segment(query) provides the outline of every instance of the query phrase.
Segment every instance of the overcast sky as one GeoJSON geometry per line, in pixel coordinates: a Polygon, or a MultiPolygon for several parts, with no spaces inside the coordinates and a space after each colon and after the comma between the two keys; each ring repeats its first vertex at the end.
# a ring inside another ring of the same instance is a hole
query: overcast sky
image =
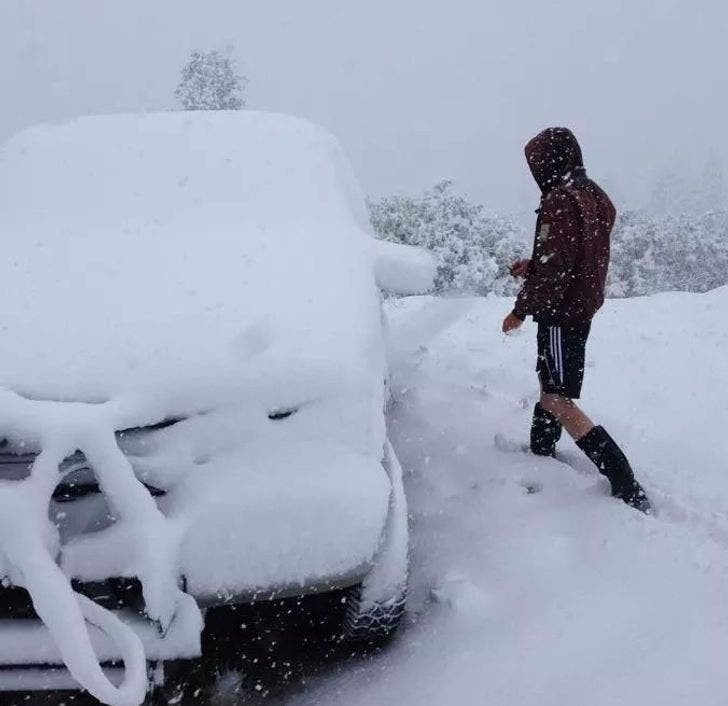
{"type": "Polygon", "coordinates": [[[648,205],[656,175],[669,168],[683,171],[697,184],[707,162],[728,164],[728,48],[728,3],[724,0],[497,0],[356,0],[153,0],[0,0],[0,141],[32,122],[64,120],[77,114],[171,109],[179,71],[190,50],[233,47],[240,70],[249,77],[248,108],[290,112],[322,123],[339,136],[368,192],[375,195],[398,191],[415,193],[447,176],[456,180],[460,188],[494,210],[526,212],[538,198],[522,158],[522,145],[533,133],[550,124],[570,125],[581,140],[590,173],[609,189],[621,207],[648,205]]]}

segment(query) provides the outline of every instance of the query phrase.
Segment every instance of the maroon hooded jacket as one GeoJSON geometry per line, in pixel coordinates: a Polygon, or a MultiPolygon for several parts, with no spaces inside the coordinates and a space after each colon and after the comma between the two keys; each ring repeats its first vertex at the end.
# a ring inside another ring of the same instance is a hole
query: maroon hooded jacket
{"type": "Polygon", "coordinates": [[[514,308],[514,314],[522,319],[531,314],[537,322],[553,325],[581,324],[589,322],[603,303],[610,250],[610,236],[617,212],[607,194],[594,182],[586,176],[579,144],[570,129],[556,127],[545,129],[525,146],[526,158],[531,171],[542,192],[531,263],[514,308]]]}

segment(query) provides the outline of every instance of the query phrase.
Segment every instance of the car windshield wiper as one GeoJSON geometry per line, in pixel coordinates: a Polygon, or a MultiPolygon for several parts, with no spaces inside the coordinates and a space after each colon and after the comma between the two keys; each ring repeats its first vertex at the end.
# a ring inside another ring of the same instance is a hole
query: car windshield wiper
{"type": "MultiPolygon", "coordinates": [[[[77,500],[90,495],[99,494],[102,492],[97,482],[65,483],[61,482],[55,489],[52,496],[53,500],[57,502],[69,502],[77,500]]],[[[158,497],[166,495],[165,491],[145,483],[144,484],[147,490],[154,497],[158,497]]]]}
{"type": "Polygon", "coordinates": [[[149,425],[137,426],[124,429],[117,432],[119,435],[145,431],[155,431],[164,429],[172,426],[186,419],[186,417],[171,417],[149,425]]]}
{"type": "Polygon", "coordinates": [[[268,413],[268,418],[274,421],[281,420],[290,417],[298,411],[298,408],[282,408],[280,409],[274,409],[268,413]]]}

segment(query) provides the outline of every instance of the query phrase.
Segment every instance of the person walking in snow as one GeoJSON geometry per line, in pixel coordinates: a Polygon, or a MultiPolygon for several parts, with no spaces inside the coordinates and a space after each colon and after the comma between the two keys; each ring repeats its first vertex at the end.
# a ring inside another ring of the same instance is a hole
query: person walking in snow
{"type": "Polygon", "coordinates": [[[531,260],[516,261],[511,268],[511,275],[525,278],[513,310],[504,320],[502,329],[506,333],[518,328],[529,314],[537,324],[537,370],[542,394],[534,409],[530,440],[531,451],[536,455],[553,456],[563,427],[610,482],[613,496],[646,513],[651,511],[650,502],[634,475],[628,459],[604,428],[593,423],[573,401],[579,399],[584,375],[585,349],[593,317],[603,304],[610,249],[610,236],[617,212],[607,194],[586,175],[579,143],[568,128],[554,127],[543,131],[525,145],[525,155],[531,172],[542,193],[531,260]]]}

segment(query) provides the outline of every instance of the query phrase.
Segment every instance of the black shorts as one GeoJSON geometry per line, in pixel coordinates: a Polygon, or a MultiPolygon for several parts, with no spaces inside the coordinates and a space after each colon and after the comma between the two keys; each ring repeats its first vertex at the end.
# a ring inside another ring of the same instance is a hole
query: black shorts
{"type": "Polygon", "coordinates": [[[554,393],[572,399],[579,399],[584,375],[585,361],[585,349],[591,326],[590,323],[566,326],[550,326],[539,322],[537,336],[538,359],[536,368],[543,393],[554,393]]]}

